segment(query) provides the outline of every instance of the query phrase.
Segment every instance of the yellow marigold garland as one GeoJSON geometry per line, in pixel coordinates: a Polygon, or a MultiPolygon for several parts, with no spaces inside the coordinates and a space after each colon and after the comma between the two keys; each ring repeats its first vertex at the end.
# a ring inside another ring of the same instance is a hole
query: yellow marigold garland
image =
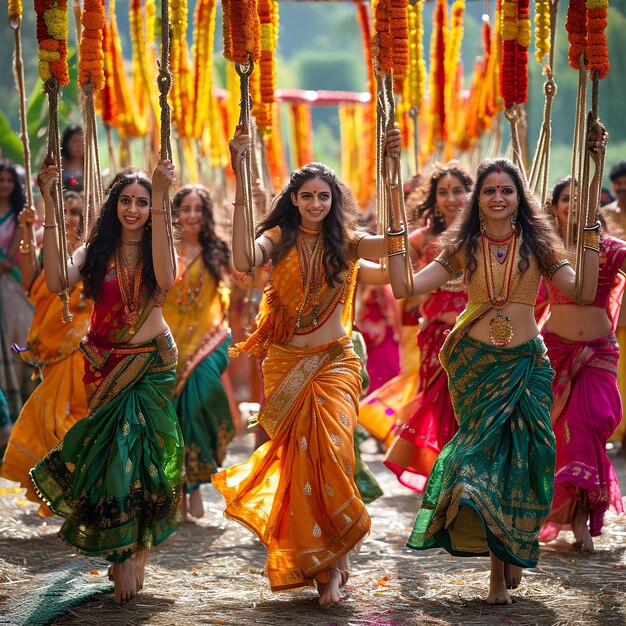
{"type": "Polygon", "coordinates": [[[415,106],[420,107],[424,96],[426,80],[426,66],[424,57],[423,34],[423,0],[419,0],[413,5],[408,5],[409,29],[409,63],[408,98],[410,106],[415,106]]]}
{"type": "Polygon", "coordinates": [[[68,24],[67,0],[35,0],[34,4],[37,17],[37,37],[39,44],[39,76],[45,82],[51,77],[56,78],[61,87],[69,84],[69,74],[67,62],[67,46],[68,24]]]}
{"type": "Polygon", "coordinates": [[[451,131],[455,126],[455,121],[454,119],[459,112],[458,101],[460,94],[462,75],[459,71],[460,55],[463,33],[463,17],[465,9],[465,4],[464,0],[455,0],[452,9],[449,38],[446,50],[445,91],[445,106],[450,118],[448,123],[448,127],[451,131]]]}
{"type": "Polygon", "coordinates": [[[535,3],[535,16],[534,20],[535,26],[535,46],[536,48],[535,55],[537,62],[542,63],[546,55],[550,53],[551,48],[550,35],[550,29],[551,25],[550,18],[551,5],[550,0],[537,0],[535,3]]]}
{"type": "Polygon", "coordinates": [[[8,0],[8,12],[9,22],[14,22],[21,21],[22,17],[23,9],[21,0],[8,0]]]}

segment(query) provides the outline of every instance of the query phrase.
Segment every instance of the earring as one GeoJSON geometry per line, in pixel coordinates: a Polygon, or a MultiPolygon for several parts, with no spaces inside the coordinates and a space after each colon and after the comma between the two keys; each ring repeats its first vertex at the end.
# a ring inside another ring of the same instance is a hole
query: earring
{"type": "Polygon", "coordinates": [[[487,220],[482,208],[479,207],[479,212],[480,232],[485,234],[487,225],[487,220]]]}
{"type": "Polygon", "coordinates": [[[516,207],[511,217],[511,225],[513,230],[515,230],[516,226],[517,217],[518,213],[518,207],[516,207]]]}
{"type": "Polygon", "coordinates": [[[437,224],[441,225],[445,225],[445,223],[443,213],[439,207],[435,206],[433,213],[434,220],[437,224]]]}

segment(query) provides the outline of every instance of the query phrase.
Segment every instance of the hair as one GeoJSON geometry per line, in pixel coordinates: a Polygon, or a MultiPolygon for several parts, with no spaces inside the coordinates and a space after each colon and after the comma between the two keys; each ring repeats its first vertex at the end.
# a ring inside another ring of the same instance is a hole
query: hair
{"type": "Polygon", "coordinates": [[[511,177],[518,193],[519,203],[516,223],[523,235],[520,246],[520,261],[518,265],[519,272],[523,273],[528,269],[531,256],[535,257],[543,271],[552,265],[555,257],[565,256],[564,246],[553,220],[540,207],[525,185],[520,171],[514,163],[507,159],[498,158],[484,160],[478,168],[475,183],[470,196],[454,224],[444,233],[442,246],[444,255],[450,257],[463,249],[468,253],[467,268],[471,277],[477,266],[476,253],[478,249],[480,232],[479,209],[479,196],[487,176],[496,171],[503,171],[511,177]]]}
{"type": "Polygon", "coordinates": [[[79,133],[83,136],[83,130],[81,126],[77,124],[72,123],[65,129],[62,136],[61,145],[61,155],[62,159],[66,159],[70,158],[68,146],[71,139],[75,134],[79,133]]]}
{"type": "Polygon", "coordinates": [[[64,205],[65,204],[70,201],[75,201],[80,202],[83,211],[81,211],[79,224],[77,232],[77,239],[81,239],[83,235],[84,231],[84,197],[83,193],[73,190],[65,190],[63,194],[64,205]]]}
{"type": "Polygon", "coordinates": [[[621,177],[626,176],[626,161],[622,160],[617,162],[612,166],[610,170],[609,177],[610,181],[613,182],[617,179],[621,177]]]}
{"type": "Polygon", "coordinates": [[[23,208],[27,201],[26,194],[16,167],[11,161],[4,159],[0,159],[0,172],[5,171],[11,175],[14,183],[14,188],[9,198],[10,209],[16,219],[18,214],[23,208]]]}
{"type": "Polygon", "coordinates": [[[179,221],[180,207],[185,197],[193,192],[197,193],[201,201],[202,213],[202,225],[199,238],[202,249],[202,258],[205,267],[217,281],[222,280],[224,269],[228,264],[230,257],[230,251],[227,243],[218,236],[215,229],[215,221],[213,213],[213,202],[209,190],[202,185],[192,184],[181,187],[174,196],[172,202],[172,213],[174,218],[179,221]]]}
{"type": "Polygon", "coordinates": [[[439,181],[448,174],[459,179],[466,192],[470,192],[473,181],[469,173],[456,161],[451,161],[446,164],[436,164],[433,168],[431,175],[425,182],[422,187],[423,199],[417,207],[417,212],[418,224],[429,225],[429,230],[432,235],[438,235],[447,229],[442,215],[438,214],[436,210],[437,192],[437,185],[439,181]]]}
{"type": "MultiPolygon", "coordinates": [[[[146,171],[131,167],[121,171],[116,175],[108,189],[106,197],[99,216],[87,240],[85,263],[81,269],[85,296],[94,300],[99,300],[108,261],[113,255],[121,239],[121,224],[117,215],[117,207],[119,198],[123,189],[130,184],[139,183],[148,193],[151,198],[152,191],[152,182],[146,171]]],[[[157,285],[152,259],[152,236],[150,227],[151,219],[150,217],[143,232],[141,244],[143,260],[142,283],[149,288],[150,295],[155,292],[157,285]]]]}
{"type": "Polygon", "coordinates": [[[282,241],[274,250],[271,258],[275,265],[295,243],[301,220],[300,214],[296,206],[292,203],[291,194],[296,195],[303,184],[311,179],[318,178],[329,184],[332,197],[331,208],[322,225],[322,231],[325,239],[326,249],[323,261],[326,273],[326,281],[331,288],[348,267],[349,245],[355,234],[358,214],[357,206],[350,190],[335,174],[333,170],[318,162],[312,162],[293,172],[288,183],[274,200],[267,216],[257,227],[257,236],[276,226],[280,226],[282,233],[282,241]]]}
{"type": "Polygon", "coordinates": [[[566,187],[571,185],[571,176],[569,175],[565,177],[558,180],[554,185],[551,191],[551,205],[555,207],[558,203],[560,196],[562,192],[566,187]]]}

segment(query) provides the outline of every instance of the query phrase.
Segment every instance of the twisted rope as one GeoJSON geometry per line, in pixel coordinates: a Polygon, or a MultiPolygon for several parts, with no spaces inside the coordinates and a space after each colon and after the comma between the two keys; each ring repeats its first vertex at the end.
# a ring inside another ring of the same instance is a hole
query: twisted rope
{"type": "Polygon", "coordinates": [[[82,88],[84,96],[83,113],[83,123],[85,142],[85,155],[84,168],[85,172],[84,195],[85,199],[84,210],[84,235],[86,239],[96,219],[103,200],[103,189],[98,149],[98,141],[94,95],[94,83],[90,79],[82,88]]]}

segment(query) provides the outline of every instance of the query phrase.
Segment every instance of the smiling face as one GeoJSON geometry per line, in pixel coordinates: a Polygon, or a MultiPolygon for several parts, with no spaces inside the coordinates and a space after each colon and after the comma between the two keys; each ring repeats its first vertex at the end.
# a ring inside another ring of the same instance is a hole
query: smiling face
{"type": "Polygon", "coordinates": [[[507,173],[501,170],[497,170],[488,174],[485,178],[478,197],[478,202],[487,220],[487,230],[493,234],[499,235],[511,229],[511,218],[520,201],[519,195],[513,178],[507,173]]]}
{"type": "Polygon", "coordinates": [[[117,215],[121,225],[123,240],[132,240],[136,241],[141,240],[146,224],[150,216],[150,210],[151,202],[150,195],[146,188],[138,182],[134,182],[123,187],[120,193],[117,203],[117,215]]]}
{"type": "Polygon", "coordinates": [[[557,219],[559,224],[559,228],[563,231],[566,229],[567,225],[570,201],[570,184],[564,186],[560,193],[556,204],[552,204],[551,208],[553,213],[557,219]]]}
{"type": "Polygon", "coordinates": [[[68,240],[69,239],[76,240],[78,236],[78,232],[81,224],[82,204],[77,198],[72,198],[64,201],[65,219],[68,240]]]}
{"type": "Polygon", "coordinates": [[[202,199],[196,191],[192,191],[184,196],[181,201],[178,210],[178,215],[179,223],[185,237],[198,238],[202,229],[203,223],[203,206],[202,199]]]}
{"type": "Polygon", "coordinates": [[[330,185],[321,178],[316,177],[308,180],[303,183],[298,190],[297,194],[291,193],[291,201],[298,209],[301,219],[302,226],[312,230],[322,230],[322,225],[324,220],[331,210],[332,200],[332,191],[330,185]]]}
{"type": "Polygon", "coordinates": [[[467,193],[463,184],[460,178],[448,172],[437,181],[435,197],[435,204],[443,216],[446,228],[449,226],[456,216],[458,211],[462,208],[467,198],[467,193]]]}

